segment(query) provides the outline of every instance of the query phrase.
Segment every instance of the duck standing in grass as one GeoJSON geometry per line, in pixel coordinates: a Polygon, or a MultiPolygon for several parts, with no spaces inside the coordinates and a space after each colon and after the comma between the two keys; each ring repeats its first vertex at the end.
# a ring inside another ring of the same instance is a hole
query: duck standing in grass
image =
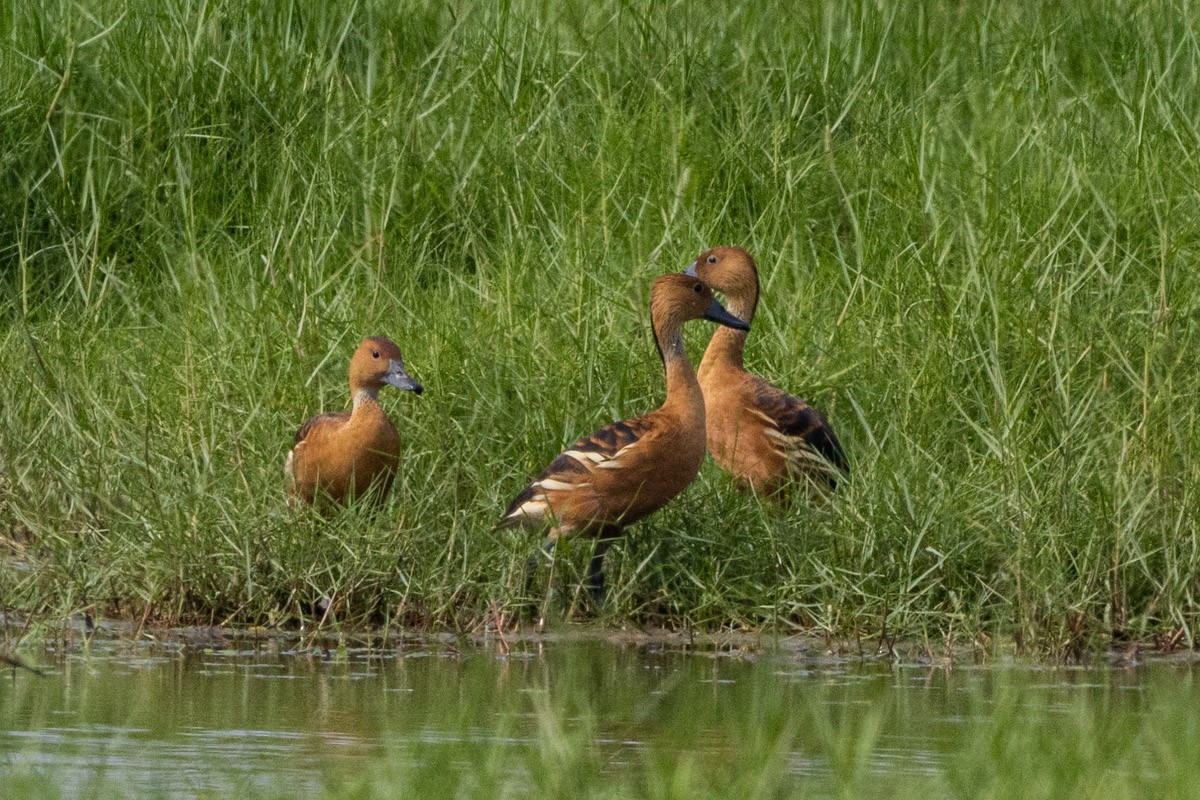
{"type": "MultiPolygon", "coordinates": [[[[748,330],[748,325],[724,309],[700,280],[680,273],[657,278],[651,292],[651,327],[666,375],[666,400],[660,408],[643,416],[609,425],[573,443],[510,503],[498,527],[523,527],[547,530],[543,549],[551,551],[559,539],[576,534],[590,535],[599,539],[588,569],[588,587],[597,603],[603,598],[603,557],[611,541],[627,527],[659,509],[688,486],[697,475],[705,454],[705,408],[702,393],[683,343],[682,328],[686,321],[703,318],[737,330],[748,330]]],[[[526,584],[527,592],[537,558],[530,558],[526,584]]]]}
{"type": "MultiPolygon", "coordinates": [[[[743,352],[747,336],[744,330],[724,329],[716,331],[702,358],[698,375],[707,410],[707,445],[715,461],[740,483],[758,493],[773,495],[792,480],[809,479],[835,489],[838,476],[848,474],[849,468],[842,448],[825,416],[804,402],[744,370],[743,352]]],[[[759,280],[755,262],[745,250],[733,247],[716,247],[700,255],[685,271],[725,296],[731,313],[752,323],[759,296],[759,280]]]]}
{"type": "Polygon", "coordinates": [[[401,353],[396,344],[386,337],[369,337],[361,342],[350,362],[349,379],[353,407],[351,411],[322,413],[306,421],[297,432],[293,449],[288,453],[285,468],[291,502],[311,504],[319,499],[339,504],[373,491],[379,499],[384,497],[390,488],[399,459],[400,441],[397,431],[378,401],[378,390],[387,385],[421,394],[423,387],[406,373],[401,353]]]}

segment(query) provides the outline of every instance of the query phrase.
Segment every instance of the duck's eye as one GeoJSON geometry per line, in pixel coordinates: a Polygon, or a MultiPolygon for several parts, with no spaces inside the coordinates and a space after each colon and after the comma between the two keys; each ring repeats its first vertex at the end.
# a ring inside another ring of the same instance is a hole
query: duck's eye
{"type": "Polygon", "coordinates": [[[706,259],[708,264],[715,264],[718,260],[716,256],[715,255],[711,255],[706,259]]]}
{"type": "Polygon", "coordinates": [[[693,287],[693,291],[698,294],[701,294],[703,291],[703,287],[700,283],[696,283],[693,287]]]}
{"type": "Polygon", "coordinates": [[[373,358],[377,359],[380,358],[380,351],[378,350],[373,350],[372,353],[373,358]]]}

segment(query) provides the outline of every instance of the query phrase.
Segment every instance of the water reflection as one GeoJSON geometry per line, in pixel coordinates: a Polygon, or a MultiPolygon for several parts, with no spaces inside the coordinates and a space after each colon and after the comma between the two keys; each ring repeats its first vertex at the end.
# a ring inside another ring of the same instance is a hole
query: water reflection
{"type": "MultiPolygon", "coordinates": [[[[869,661],[833,662],[798,657],[789,651],[717,656],[655,646],[625,646],[597,641],[555,642],[507,650],[452,642],[407,643],[386,649],[346,648],[329,652],[296,649],[294,642],[268,640],[207,649],[154,643],[94,642],[87,649],[45,656],[53,666],[45,678],[17,669],[0,679],[0,766],[28,771],[51,769],[68,795],[99,780],[127,796],[213,793],[314,794],[336,776],[352,776],[378,759],[437,759],[441,771],[468,773],[486,752],[539,751],[584,734],[601,773],[624,774],[658,757],[689,759],[701,771],[736,762],[748,747],[770,753],[774,741],[788,744],[779,767],[788,774],[851,781],[861,772],[894,777],[931,775],[945,770],[966,729],[1014,714],[1138,725],[1165,706],[1196,707],[1197,693],[1192,665],[1154,664],[1126,671],[1107,668],[1049,669],[1010,666],[946,670],[869,661]]],[[[527,768],[519,758],[503,768],[516,774],[527,768]]]]}

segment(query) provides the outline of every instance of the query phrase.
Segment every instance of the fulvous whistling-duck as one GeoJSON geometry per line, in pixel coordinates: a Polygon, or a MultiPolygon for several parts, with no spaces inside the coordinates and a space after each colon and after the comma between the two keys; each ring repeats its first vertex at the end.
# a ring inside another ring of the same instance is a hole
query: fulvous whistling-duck
{"type": "MultiPolygon", "coordinates": [[[[510,503],[498,527],[524,527],[548,530],[543,548],[549,553],[560,538],[581,533],[599,538],[588,572],[588,587],[597,602],[603,597],[603,557],[612,538],[621,534],[623,529],[662,507],[691,483],[698,473],[705,454],[705,408],[699,384],[683,345],[682,328],[686,321],[702,318],[743,331],[749,326],[724,309],[700,280],[679,273],[658,277],[651,291],[651,327],[666,374],[666,400],[660,408],[646,415],[608,425],[572,444],[510,503]]],[[[529,560],[526,584],[527,592],[538,557],[529,560]]]]}
{"type": "Polygon", "coordinates": [[[401,353],[396,344],[386,337],[372,337],[362,340],[350,362],[349,379],[353,411],[323,413],[309,419],[298,429],[293,449],[288,453],[285,466],[291,499],[311,504],[320,497],[338,504],[374,489],[382,499],[390,488],[399,458],[400,442],[396,429],[378,402],[378,391],[386,385],[421,394],[423,387],[406,373],[401,353]]]}
{"type": "MultiPolygon", "coordinates": [[[[848,466],[842,447],[824,415],[804,402],[744,370],[743,359],[746,332],[731,329],[717,331],[704,352],[698,373],[707,411],[707,446],[715,461],[741,483],[763,494],[773,494],[790,481],[805,476],[836,488],[837,473],[848,474],[848,466]]],[[[725,296],[730,312],[751,323],[760,294],[756,263],[744,249],[719,246],[700,255],[685,271],[725,296]]]]}

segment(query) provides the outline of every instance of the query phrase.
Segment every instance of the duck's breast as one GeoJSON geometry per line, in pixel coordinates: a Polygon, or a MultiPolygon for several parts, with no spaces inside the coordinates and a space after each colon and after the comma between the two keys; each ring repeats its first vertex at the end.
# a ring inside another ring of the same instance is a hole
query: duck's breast
{"type": "Polygon", "coordinates": [[[741,371],[726,371],[704,374],[701,383],[706,405],[706,436],[708,449],[714,460],[721,468],[757,489],[786,472],[785,458],[769,432],[776,430],[775,421],[758,405],[757,394],[749,375],[741,371]]]}
{"type": "Polygon", "coordinates": [[[341,443],[342,453],[341,459],[348,471],[351,490],[357,493],[366,490],[371,483],[378,480],[383,482],[385,492],[389,485],[399,462],[400,450],[400,438],[394,426],[381,408],[377,407],[364,414],[362,408],[346,429],[344,439],[341,443]]]}

